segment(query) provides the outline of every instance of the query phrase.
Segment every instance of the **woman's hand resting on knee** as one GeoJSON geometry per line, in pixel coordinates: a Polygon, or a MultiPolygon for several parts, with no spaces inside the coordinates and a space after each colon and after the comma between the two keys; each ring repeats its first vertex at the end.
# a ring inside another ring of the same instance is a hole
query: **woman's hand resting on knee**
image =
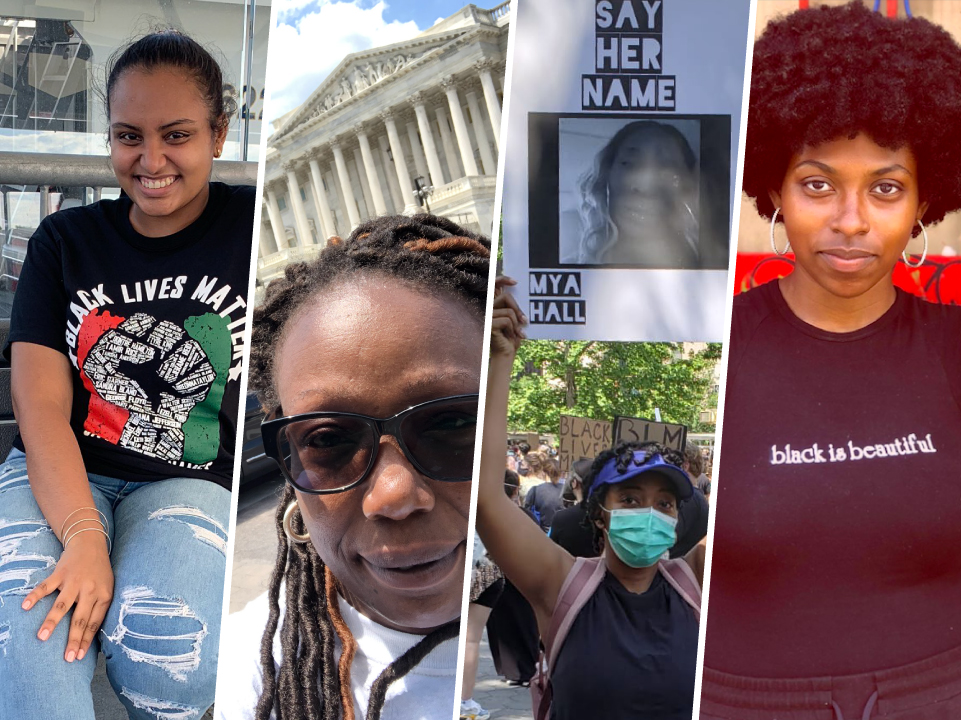
{"type": "Polygon", "coordinates": [[[71,538],[52,574],[33,589],[27,596],[22,604],[23,610],[29,610],[42,598],[59,591],[57,598],[38,631],[38,638],[44,642],[50,637],[54,629],[69,611],[73,608],[67,645],[64,658],[68,663],[85,656],[93,639],[100,628],[113,596],[114,577],[108,553],[106,538],[98,533],[85,533],[71,538]]]}
{"type": "Polygon", "coordinates": [[[73,608],[68,640],[64,656],[69,663],[84,657],[105,616],[113,594],[114,582],[104,524],[90,515],[97,512],[77,440],[70,425],[73,394],[69,362],[65,355],[51,348],[24,342],[12,344],[11,369],[11,387],[14,409],[25,448],[31,491],[50,527],[59,529],[59,539],[67,544],[52,574],[33,589],[21,604],[27,611],[41,599],[58,591],[54,604],[37,632],[42,642],[49,638],[60,621],[73,608]]]}

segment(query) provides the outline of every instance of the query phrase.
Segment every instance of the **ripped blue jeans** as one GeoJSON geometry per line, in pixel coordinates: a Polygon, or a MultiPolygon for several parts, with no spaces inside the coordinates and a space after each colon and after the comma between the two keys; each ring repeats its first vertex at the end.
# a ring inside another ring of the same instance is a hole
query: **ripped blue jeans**
{"type": "Polygon", "coordinates": [[[146,483],[135,483],[88,474],[97,508],[106,515],[113,544],[111,558],[115,580],[113,600],[92,647],[83,659],[68,664],[64,659],[71,616],[68,612],[45,643],[37,638],[38,629],[58,596],[56,592],[38,602],[29,612],[21,609],[22,598],[52,572],[63,548],[41,513],[28,484],[25,454],[14,449],[0,468],[0,718],[23,720],[95,720],[90,684],[96,668],[96,646],[105,656],[108,679],[132,720],[192,720],[201,717],[214,700],[224,579],[230,492],[212,482],[184,477],[146,483]]]}

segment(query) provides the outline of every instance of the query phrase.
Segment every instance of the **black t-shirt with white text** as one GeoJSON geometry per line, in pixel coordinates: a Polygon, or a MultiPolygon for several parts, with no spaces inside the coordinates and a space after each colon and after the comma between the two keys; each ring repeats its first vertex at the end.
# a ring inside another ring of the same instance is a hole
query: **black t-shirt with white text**
{"type": "MultiPolygon", "coordinates": [[[[172,477],[194,477],[211,480],[229,489],[232,477],[255,198],[255,188],[211,183],[208,202],[200,217],[185,229],[167,237],[151,238],[138,234],[129,221],[130,199],[125,197],[61,211],[44,219],[30,241],[14,299],[9,343],[24,342],[49,347],[65,354],[72,365],[73,395],[71,422],[88,472],[135,481],[149,481],[172,477]]],[[[14,445],[24,449],[19,435],[14,445]]]]}
{"type": "Polygon", "coordinates": [[[851,333],[831,333],[809,325],[792,313],[775,281],[735,297],[718,483],[705,666],[748,677],[806,677],[855,674],[911,663],[961,645],[961,629],[952,609],[961,605],[961,378],[961,308],[932,304],[898,289],[893,306],[874,323],[851,333]]]}

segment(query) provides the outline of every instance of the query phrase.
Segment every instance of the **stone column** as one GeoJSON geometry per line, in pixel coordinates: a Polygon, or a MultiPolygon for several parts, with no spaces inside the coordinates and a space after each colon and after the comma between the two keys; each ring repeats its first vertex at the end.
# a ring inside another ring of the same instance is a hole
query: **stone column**
{"type": "Polygon", "coordinates": [[[390,157],[388,138],[384,135],[377,136],[381,155],[381,161],[385,179],[387,182],[388,188],[395,214],[399,212],[403,209],[403,201],[397,178],[397,174],[393,169],[393,164],[390,157]]]}
{"type": "Polygon", "coordinates": [[[365,170],[370,188],[374,210],[378,216],[387,214],[387,207],[380,184],[372,152],[370,147],[369,139],[362,124],[356,127],[356,133],[365,170]]]}
{"type": "Polygon", "coordinates": [[[472,120],[475,137],[479,148],[484,174],[489,175],[496,175],[497,170],[496,165],[496,161],[491,151],[485,124],[479,106],[476,94],[474,90],[470,90],[466,92],[466,97],[472,120]]]}
{"type": "Polygon", "coordinates": [[[415,212],[419,207],[416,199],[413,194],[412,183],[406,163],[400,139],[392,113],[388,110],[381,113],[387,129],[388,138],[402,198],[403,198],[405,214],[415,212]]]}
{"type": "Polygon", "coordinates": [[[440,160],[433,137],[432,129],[427,114],[423,93],[417,92],[411,96],[410,101],[413,106],[425,153],[430,176],[431,184],[438,187],[445,183],[440,160]]]}
{"type": "Polygon", "coordinates": [[[267,195],[268,199],[267,206],[271,227],[278,250],[285,250],[288,246],[286,232],[278,202],[276,191],[272,184],[266,184],[267,195]]]}
{"type": "Polygon", "coordinates": [[[332,207],[332,213],[334,217],[335,234],[345,237],[349,234],[349,226],[346,233],[340,230],[345,224],[349,225],[349,220],[346,213],[346,204],[344,200],[343,190],[340,186],[335,162],[332,161],[327,164],[327,171],[324,176],[328,179],[328,185],[331,189],[334,200],[332,207]]]}
{"type": "Polygon", "coordinates": [[[354,195],[345,159],[340,143],[336,141],[331,143],[345,205],[350,225],[351,230],[355,227],[360,224],[360,220],[354,195]]]}
{"type": "Polygon", "coordinates": [[[353,169],[357,176],[359,185],[362,191],[364,204],[363,212],[361,213],[362,221],[370,219],[377,215],[374,209],[368,179],[365,171],[361,153],[359,147],[352,148],[353,162],[353,169]]]}
{"type": "Polygon", "coordinates": [[[435,110],[438,126],[441,136],[448,167],[450,180],[451,182],[463,176],[462,171],[455,152],[447,118],[446,110],[442,106],[438,106],[435,110]]]}
{"type": "Polygon", "coordinates": [[[478,70],[478,74],[481,82],[496,144],[499,148],[499,133],[501,121],[501,108],[492,76],[491,71],[495,65],[495,61],[485,58],[475,63],[474,67],[478,70]]]}
{"type": "Polygon", "coordinates": [[[416,170],[418,176],[422,176],[427,182],[429,174],[429,171],[418,135],[418,130],[415,120],[412,118],[406,122],[406,127],[416,170]]]}
{"type": "Polygon", "coordinates": [[[288,162],[283,165],[286,173],[291,203],[295,221],[295,227],[299,247],[306,247],[312,244],[312,238],[303,202],[300,193],[300,186],[296,174],[296,164],[293,162],[288,162]]]}
{"type": "Polygon", "coordinates": [[[259,237],[259,257],[263,258],[273,254],[273,253],[277,251],[274,245],[271,241],[271,237],[272,231],[268,230],[268,225],[267,218],[262,216],[259,237]]]}
{"type": "Polygon", "coordinates": [[[320,244],[325,245],[328,238],[336,233],[335,225],[331,212],[320,167],[318,162],[322,155],[322,148],[316,148],[312,151],[309,163],[315,200],[321,220],[321,232],[322,236],[320,244]]]}
{"type": "Polygon", "coordinates": [[[447,97],[451,112],[456,137],[462,161],[466,176],[477,176],[479,172],[474,157],[467,126],[462,110],[453,75],[442,78],[441,84],[447,97]]]}

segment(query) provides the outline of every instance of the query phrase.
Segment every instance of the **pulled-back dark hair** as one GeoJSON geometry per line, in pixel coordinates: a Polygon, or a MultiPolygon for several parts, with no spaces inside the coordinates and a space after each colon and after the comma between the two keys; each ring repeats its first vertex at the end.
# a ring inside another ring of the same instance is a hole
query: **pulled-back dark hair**
{"type": "Polygon", "coordinates": [[[106,112],[109,119],[111,94],[118,79],[126,72],[132,70],[151,71],[158,68],[177,68],[193,79],[209,111],[208,117],[211,129],[215,131],[227,128],[231,116],[236,110],[236,103],[232,98],[225,96],[222,70],[215,58],[202,46],[184,33],[172,28],[154,31],[135,41],[115,54],[108,60],[105,98],[106,112]]]}
{"type": "MultiPolygon", "coordinates": [[[[285,276],[269,283],[264,304],[255,310],[250,361],[250,384],[267,410],[280,408],[273,377],[273,357],[289,320],[321,291],[346,278],[367,273],[387,275],[433,295],[443,291],[483,316],[487,296],[490,244],[487,239],[467,231],[446,219],[425,215],[383,217],[361,224],[346,241],[334,240],[314,262],[288,265],[285,276]]],[[[350,668],[356,645],[338,609],[337,582],[311,543],[290,543],[283,529],[284,510],[297,499],[291,486],[287,485],[276,515],[279,550],[268,592],[270,614],[261,645],[263,688],[255,713],[256,720],[267,720],[274,709],[278,720],[354,720],[350,678],[350,668]],[[282,584],[286,594],[285,616],[280,635],[282,650],[279,672],[274,669],[273,640],[279,624],[279,598],[282,584]],[[334,661],[335,640],[339,636],[342,648],[339,666],[334,661]]],[[[372,684],[366,720],[379,719],[389,685],[406,674],[442,642],[459,634],[459,620],[454,619],[425,636],[420,642],[390,664],[372,684]]],[[[292,531],[299,534],[305,533],[302,516],[293,513],[292,531]]]]}
{"type": "Polygon", "coordinates": [[[780,191],[790,158],[802,148],[864,133],[880,146],[895,149],[908,146],[917,160],[920,199],[929,203],[924,222],[934,224],[961,205],[961,76],[961,49],[948,32],[921,18],[889,19],[854,1],[848,5],[797,11],[770,23],[754,46],[742,189],[755,200],[759,214],[769,218],[775,209],[768,195],[771,190],[780,191]]]}
{"type": "MultiPolygon", "coordinates": [[[[684,455],[676,450],[655,442],[620,442],[612,449],[603,451],[595,457],[590,471],[584,481],[585,497],[583,501],[587,510],[586,521],[593,530],[593,544],[597,552],[602,552],[604,539],[603,532],[596,522],[602,518],[603,508],[610,485],[606,484],[594,490],[594,482],[601,469],[614,458],[618,472],[626,472],[635,461],[634,452],[640,450],[660,455],[664,461],[680,468],[684,460],[684,455]]],[[[674,493],[673,484],[669,490],[674,493]]]]}

